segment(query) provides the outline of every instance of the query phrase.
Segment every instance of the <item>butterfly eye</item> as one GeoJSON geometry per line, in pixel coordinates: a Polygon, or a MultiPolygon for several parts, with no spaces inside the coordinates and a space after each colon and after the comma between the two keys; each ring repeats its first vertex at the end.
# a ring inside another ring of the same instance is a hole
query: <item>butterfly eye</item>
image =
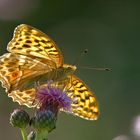
{"type": "Polygon", "coordinates": [[[72,69],[72,68],[68,66],[67,69],[72,69]]]}
{"type": "Polygon", "coordinates": [[[66,67],[65,71],[66,73],[72,70],[72,68],[68,66],[69,67],[66,67]]]}

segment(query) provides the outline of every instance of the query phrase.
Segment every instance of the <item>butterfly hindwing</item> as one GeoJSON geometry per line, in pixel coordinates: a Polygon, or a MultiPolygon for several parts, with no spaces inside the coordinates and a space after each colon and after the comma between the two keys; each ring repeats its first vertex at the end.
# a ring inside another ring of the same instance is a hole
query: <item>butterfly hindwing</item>
{"type": "Polygon", "coordinates": [[[99,112],[99,108],[97,100],[94,94],[90,89],[81,79],[74,75],[71,76],[71,81],[68,85],[67,87],[71,94],[70,95],[70,96],[74,101],[72,105],[72,109],[71,111],[74,115],[90,120],[96,120],[98,118],[99,112]]]}
{"type": "Polygon", "coordinates": [[[23,55],[11,53],[7,53],[0,57],[0,79],[2,82],[3,87],[5,87],[8,92],[10,92],[17,89],[21,90],[21,89],[26,86],[23,85],[29,84],[29,81],[36,82],[32,80],[35,78],[33,77],[38,77],[36,76],[49,72],[53,67],[51,65],[47,65],[41,62],[36,59],[33,59],[29,57],[23,55]]]}
{"type": "Polygon", "coordinates": [[[12,98],[14,102],[17,102],[21,105],[25,105],[30,108],[33,107],[37,107],[37,104],[34,104],[35,97],[36,93],[36,89],[34,88],[30,88],[32,89],[28,89],[23,91],[15,90],[9,93],[8,96],[12,98]]]}

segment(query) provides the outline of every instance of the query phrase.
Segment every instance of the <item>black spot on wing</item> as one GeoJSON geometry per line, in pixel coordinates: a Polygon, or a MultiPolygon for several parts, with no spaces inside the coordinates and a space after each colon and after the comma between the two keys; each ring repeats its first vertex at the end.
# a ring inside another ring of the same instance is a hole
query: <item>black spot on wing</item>
{"type": "Polygon", "coordinates": [[[30,48],[30,46],[26,44],[23,44],[22,47],[26,48],[30,48]]]}
{"type": "Polygon", "coordinates": [[[32,41],[28,40],[26,40],[26,43],[32,43],[32,41]]]}

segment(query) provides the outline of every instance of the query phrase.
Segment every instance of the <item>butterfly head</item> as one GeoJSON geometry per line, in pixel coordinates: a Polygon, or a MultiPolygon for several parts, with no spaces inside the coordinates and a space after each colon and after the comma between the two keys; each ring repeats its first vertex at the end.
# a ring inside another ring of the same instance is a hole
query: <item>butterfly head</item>
{"type": "Polygon", "coordinates": [[[64,63],[63,68],[65,72],[66,74],[67,72],[67,75],[73,74],[77,68],[76,66],[72,65],[65,64],[64,63]]]}

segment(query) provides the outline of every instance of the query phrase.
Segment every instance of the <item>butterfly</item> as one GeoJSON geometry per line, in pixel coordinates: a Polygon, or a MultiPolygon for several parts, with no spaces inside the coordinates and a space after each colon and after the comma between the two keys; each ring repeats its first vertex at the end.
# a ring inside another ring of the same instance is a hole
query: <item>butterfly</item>
{"type": "Polygon", "coordinates": [[[12,98],[14,102],[18,102],[21,105],[25,105],[29,107],[34,107],[37,105],[33,103],[36,94],[36,90],[34,84],[37,81],[42,82],[39,84],[44,84],[48,80],[52,80],[58,82],[61,86],[61,84],[65,84],[68,89],[73,93],[70,97],[74,100],[75,97],[77,100],[77,102],[73,102],[71,112],[72,114],[88,120],[96,120],[99,115],[99,107],[97,99],[95,95],[87,85],[79,78],[73,74],[76,70],[76,66],[64,64],[63,56],[60,50],[55,43],[51,38],[41,31],[31,26],[25,24],[21,24],[15,28],[14,34],[12,39],[7,46],[8,53],[5,54],[0,57],[0,81],[2,82],[2,86],[6,89],[8,96],[12,98]]]}

